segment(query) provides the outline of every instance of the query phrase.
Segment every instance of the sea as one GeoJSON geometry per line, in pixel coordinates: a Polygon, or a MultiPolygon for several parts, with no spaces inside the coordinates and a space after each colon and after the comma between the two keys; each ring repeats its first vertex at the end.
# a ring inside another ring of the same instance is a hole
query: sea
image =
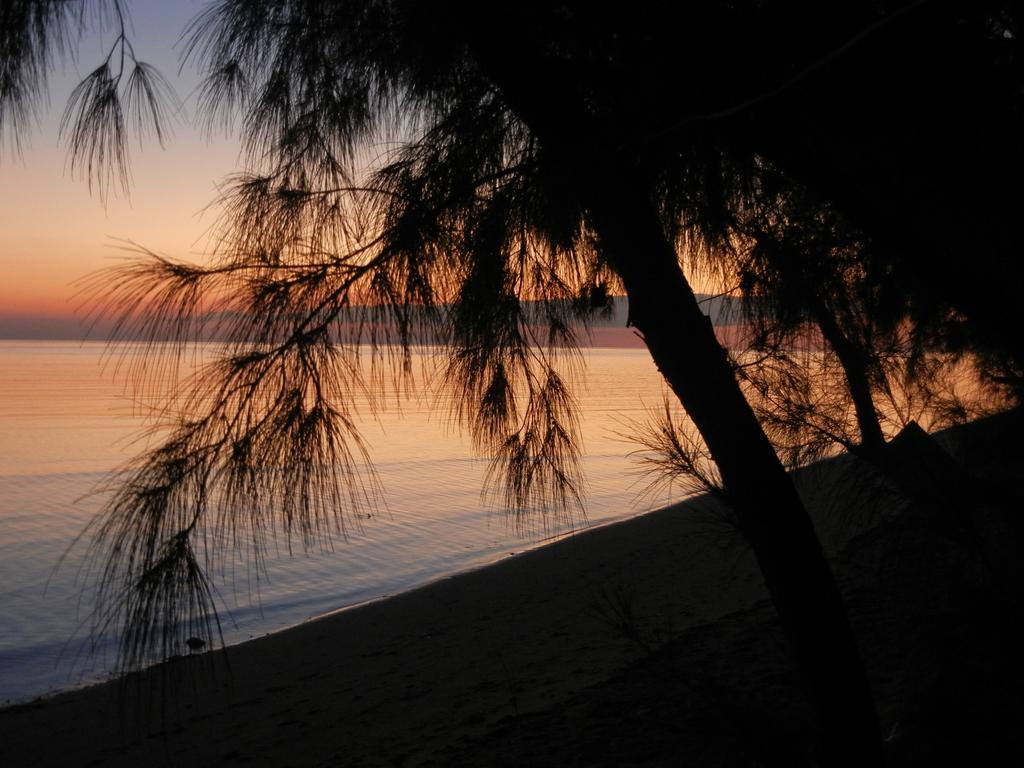
{"type": "MultiPolygon", "coordinates": [[[[378,504],[345,524],[344,531],[306,552],[298,541],[271,539],[263,572],[241,557],[214,574],[225,641],[232,644],[273,632],[330,612],[398,593],[452,574],[474,569],[583,529],[631,517],[678,500],[669,490],[651,492],[631,436],[636,424],[661,409],[667,391],[644,348],[586,348],[573,384],[579,407],[586,482],[583,511],[564,517],[542,509],[518,521],[501,506],[501,494],[482,494],[488,462],[473,453],[469,440],[452,422],[444,391],[425,373],[416,388],[396,387],[380,400],[384,406],[377,414],[364,413],[360,426],[384,492],[378,504]]],[[[152,393],[141,392],[130,376],[131,352],[113,356],[103,343],[63,341],[0,341],[0,704],[17,702],[110,677],[116,661],[116,636],[94,636],[90,580],[82,567],[89,538],[80,536],[107,501],[112,473],[130,463],[144,447],[152,412],[152,393]]],[[[435,352],[415,351],[412,371],[434,370],[435,352]]],[[[217,354],[217,349],[195,350],[193,361],[217,354]]]]}

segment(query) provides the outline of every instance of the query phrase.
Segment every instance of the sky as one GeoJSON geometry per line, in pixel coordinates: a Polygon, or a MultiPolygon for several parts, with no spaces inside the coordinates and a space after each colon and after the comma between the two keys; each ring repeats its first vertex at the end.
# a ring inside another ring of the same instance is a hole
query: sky
{"type": "MultiPolygon", "coordinates": [[[[58,137],[61,113],[73,86],[102,60],[112,36],[91,34],[80,45],[76,60],[58,66],[49,83],[49,104],[40,105],[38,125],[23,141],[22,151],[14,154],[6,140],[0,153],[0,338],[54,336],[81,338],[84,332],[81,290],[74,281],[125,258],[122,240],[130,240],[168,256],[201,260],[205,243],[204,234],[213,222],[212,211],[202,212],[216,198],[218,182],[238,168],[238,140],[222,136],[207,140],[188,118],[175,122],[172,136],[163,150],[154,139],[140,144],[133,139],[130,148],[132,175],[130,197],[112,196],[104,203],[84,180],[72,177],[64,144],[58,137]]],[[[205,5],[197,0],[162,1],[129,0],[133,31],[129,32],[140,59],[153,64],[172,82],[188,114],[194,112],[196,75],[188,69],[179,75],[179,37],[190,19],[205,5]]]]}
{"type": "MultiPolygon", "coordinates": [[[[217,217],[210,204],[216,200],[218,183],[241,168],[237,136],[206,136],[194,125],[196,74],[189,66],[181,71],[181,34],[206,3],[201,0],[127,0],[131,15],[129,34],[139,58],[157,67],[173,83],[184,110],[164,148],[152,139],[139,143],[134,136],[130,139],[131,182],[129,196],[111,194],[105,201],[85,180],[72,175],[65,142],[59,136],[60,119],[73,87],[103,60],[114,36],[111,30],[90,32],[83,37],[75,58],[57,66],[50,78],[48,104],[41,104],[35,129],[21,138],[21,152],[12,152],[8,136],[0,139],[0,338],[85,338],[88,332],[88,306],[79,281],[128,257],[126,240],[169,257],[201,262],[205,257],[206,235],[217,217]]],[[[102,338],[102,331],[93,331],[89,338],[102,338]]]]}

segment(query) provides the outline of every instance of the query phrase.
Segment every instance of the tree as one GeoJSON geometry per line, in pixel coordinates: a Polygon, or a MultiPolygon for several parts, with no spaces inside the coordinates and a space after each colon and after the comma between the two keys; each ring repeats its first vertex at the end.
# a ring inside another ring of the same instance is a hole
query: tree
{"type": "MultiPolygon", "coordinates": [[[[892,98],[897,86],[869,92],[855,80],[863,65],[886,75],[904,54],[906,24],[923,24],[938,35],[913,49],[930,66],[949,39],[972,47],[957,63],[956,96],[993,118],[1004,115],[1018,16],[1001,3],[933,11],[924,3],[901,4],[886,14],[850,1],[826,17],[816,3],[709,3],[692,9],[646,4],[627,17],[576,2],[503,6],[501,22],[474,3],[236,1],[213,5],[190,28],[188,54],[208,72],[199,106],[214,123],[240,111],[252,171],[232,181],[216,263],[202,268],[152,257],[122,271],[107,296],[123,330],[183,342],[214,329],[229,341],[226,354],[193,383],[177,426],[123,483],[95,532],[106,620],[123,625],[125,660],[139,662],[154,645],[165,652],[184,632],[203,634],[213,601],[195,542],[260,539],[273,519],[305,538],[320,536],[333,518],[372,496],[372,482],[355,469],[361,448],[351,413],[352,392],[364,384],[353,362],[361,342],[402,370],[418,337],[449,342],[448,373],[460,418],[506,480],[510,505],[521,510],[579,500],[571,392],[555,366],[556,349],[574,347],[571,308],[594,305],[609,288],[626,291],[632,324],[642,335],[659,369],[706,441],[759,562],[819,715],[823,754],[836,765],[879,763],[880,743],[868,689],[841,600],[806,513],[752,410],[681,269],[681,259],[722,247],[735,210],[751,192],[763,156],[832,203],[879,245],[928,313],[961,312],[979,340],[1015,365],[1024,359],[1001,306],[994,310],[947,274],[934,274],[917,240],[934,220],[925,210],[936,198],[930,151],[947,138],[942,127],[925,150],[897,143],[914,161],[906,189],[886,174],[894,150],[867,127],[882,112],[917,126],[922,119],[892,98]],[[356,172],[363,149],[384,134],[400,146],[368,179],[356,172]],[[994,71],[1000,82],[981,95],[968,87],[994,71]]],[[[6,3],[0,126],[20,124],[53,52],[80,20],[65,3],[6,3]]],[[[120,77],[106,61],[79,92],[73,146],[93,172],[107,167],[121,141],[120,77]]],[[[984,244],[995,266],[1015,250],[1016,237],[999,218],[1008,205],[988,195],[994,229],[984,244]]],[[[950,159],[942,189],[977,180],[981,171],[968,153],[950,159]]],[[[943,71],[923,78],[914,109],[934,115],[943,71]]],[[[157,104],[152,87],[139,89],[143,105],[157,104]]],[[[159,112],[136,112],[158,126],[159,112]]],[[[987,154],[982,168],[1001,174],[987,154]]]]}
{"type": "MultiPolygon", "coordinates": [[[[1021,231],[1012,224],[1021,201],[1013,189],[1024,165],[1018,136],[1021,128],[1020,6],[1013,2],[948,3],[910,2],[893,4],[889,12],[876,15],[864,4],[846,3],[828,24],[821,24],[819,41],[843,39],[845,44],[823,55],[812,68],[800,71],[788,87],[775,98],[753,105],[746,122],[762,130],[760,137],[747,136],[772,163],[831,204],[868,237],[910,300],[912,316],[933,329],[939,319],[951,320],[973,350],[999,358],[1003,379],[1019,388],[1022,356],[1020,326],[1013,318],[1014,290],[995,283],[991,276],[1005,274],[1021,252],[1021,231]],[[969,270],[956,268],[967,255],[977,259],[969,270]]],[[[800,36],[808,27],[797,22],[791,35],[800,36]]]]}
{"type": "Polygon", "coordinates": [[[749,340],[748,358],[736,364],[759,417],[787,465],[797,467],[840,447],[888,471],[885,444],[912,421],[922,420],[934,430],[1008,405],[993,387],[976,387],[966,395],[956,390],[968,366],[965,349],[949,349],[940,331],[913,317],[907,296],[866,239],[833,211],[765,168],[757,196],[734,225],[736,243],[726,254],[730,279],[739,285],[749,340]]]}

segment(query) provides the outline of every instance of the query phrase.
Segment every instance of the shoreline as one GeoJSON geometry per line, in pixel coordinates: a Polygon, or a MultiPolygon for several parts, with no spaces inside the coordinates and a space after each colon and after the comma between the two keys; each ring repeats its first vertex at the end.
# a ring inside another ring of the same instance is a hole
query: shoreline
{"type": "Polygon", "coordinates": [[[536,550],[555,545],[563,541],[607,527],[616,525],[649,515],[665,512],[682,506],[693,500],[696,496],[690,496],[666,506],[631,514],[625,517],[605,520],[594,524],[543,537],[531,543],[526,543],[522,549],[500,555],[496,555],[494,559],[457,568],[451,571],[439,573],[422,582],[394,592],[368,598],[314,615],[300,621],[226,647],[231,647],[289,630],[310,623],[378,602],[398,597],[447,579],[459,577],[492,567],[509,559],[524,556],[536,550]]]}
{"type": "MultiPolygon", "coordinates": [[[[7,630],[0,656],[0,702],[20,703],[105,678],[106,666],[76,653],[90,641],[90,585],[75,580],[88,541],[70,553],[57,573],[52,571],[72,540],[102,511],[105,496],[93,492],[109,471],[133,459],[132,439],[143,426],[140,413],[124,395],[121,381],[102,372],[102,344],[85,350],[57,343],[55,349],[32,343],[22,352],[9,348],[2,430],[13,446],[19,440],[26,448],[2,457],[6,474],[0,477],[0,556],[6,587],[0,606],[0,622],[7,630]],[[72,649],[58,665],[54,660],[70,637],[72,649]],[[48,382],[42,398],[36,381],[48,382]]],[[[311,542],[308,558],[295,538],[296,557],[290,557],[283,528],[265,553],[270,578],[249,581],[249,553],[224,552],[223,567],[210,572],[223,599],[218,601],[228,642],[235,643],[362,600],[407,589],[439,576],[501,558],[506,551],[521,551],[546,534],[538,518],[520,535],[511,523],[506,527],[499,498],[481,499],[486,462],[472,453],[467,436],[450,425],[427,396],[426,383],[417,396],[407,400],[387,387],[387,409],[360,424],[385,494],[364,510],[373,516],[361,522],[356,515],[330,522],[330,537],[311,542]]],[[[665,496],[643,501],[634,509],[634,466],[620,440],[610,431],[612,411],[639,418],[662,384],[647,356],[635,350],[596,350],[578,392],[584,414],[582,467],[588,482],[587,522],[601,523],[614,514],[627,515],[669,502],[665,496]]],[[[562,522],[585,524],[578,514],[571,521],[551,518],[552,531],[562,522]]],[[[94,657],[113,662],[113,651],[94,657]]]]}
{"type": "MultiPolygon", "coordinates": [[[[598,614],[604,595],[634,589],[639,600],[667,607],[696,626],[764,598],[751,558],[728,589],[719,588],[735,561],[720,561],[719,578],[697,580],[688,592],[662,584],[663,598],[652,588],[679,550],[666,557],[664,543],[673,540],[692,549],[692,570],[709,574],[710,552],[734,549],[737,535],[703,498],[577,532],[572,536],[378,600],[373,600],[220,650],[170,661],[127,676],[0,709],[0,729],[15,736],[0,747],[4,765],[50,765],[86,763],[91,759],[135,764],[152,758],[152,723],[167,717],[191,723],[179,758],[198,764],[217,764],[221,760],[202,756],[206,744],[225,728],[242,727],[243,710],[256,708],[260,720],[295,696],[288,709],[303,701],[334,698],[321,688],[340,683],[353,697],[332,703],[360,723],[359,714],[389,707],[399,710],[386,720],[398,722],[471,704],[490,713],[480,718],[465,716],[467,733],[526,708],[533,708],[552,694],[566,695],[643,654],[598,614]],[[125,722],[107,722],[97,714],[113,707],[136,713],[125,722]],[[166,672],[213,672],[165,686],[166,672]],[[301,695],[307,684],[317,686],[320,695],[311,698],[301,695]],[[199,721],[219,724],[204,733],[195,732],[199,721]],[[571,666],[570,678],[559,681],[558,671],[571,666]],[[522,670],[530,670],[530,682],[519,678],[522,670]],[[392,691],[386,682],[395,679],[400,690],[392,691]],[[163,710],[167,695],[176,702],[163,710]]],[[[359,738],[367,755],[391,739],[375,726],[359,738]]],[[[291,728],[290,718],[278,718],[277,726],[291,728]]],[[[272,744],[263,744],[262,753],[273,754],[272,744]]]]}
{"type": "MultiPolygon", "coordinates": [[[[778,743],[805,744],[807,712],[753,557],[717,501],[701,498],[581,532],[576,536],[230,647],[160,665],[125,678],[0,710],[0,763],[11,766],[168,764],[173,765],[551,765],[684,764],[695,755],[744,755],[778,743]]],[[[837,575],[871,679],[891,763],[911,765],[948,755],[981,758],[1013,739],[1021,709],[1014,697],[1024,675],[995,641],[1012,625],[1010,603],[994,602],[991,577],[979,572],[977,555],[937,527],[932,517],[897,495],[875,472],[846,456],[810,467],[795,476],[837,575]]],[[[987,483],[1020,482],[1019,417],[964,427],[941,438],[987,483]]]]}
{"type": "MultiPolygon", "coordinates": [[[[445,580],[473,573],[504,562],[510,558],[517,558],[577,536],[653,514],[665,512],[687,504],[700,495],[692,495],[669,505],[645,511],[633,512],[622,518],[605,519],[590,525],[547,536],[532,542],[526,539],[522,540],[522,547],[514,552],[494,553],[482,556],[493,558],[458,566],[452,570],[435,573],[423,581],[313,614],[293,622],[224,644],[204,653],[214,653],[266,638],[353,610],[398,597],[445,580]]],[[[51,699],[70,693],[80,692],[97,686],[117,685],[122,677],[136,675],[168,663],[174,663],[190,654],[183,652],[164,661],[151,664],[123,675],[113,671],[102,672],[90,677],[88,673],[81,673],[82,678],[76,682],[69,682],[42,692],[4,700],[0,704],[0,713],[8,709],[45,703],[51,699]]]]}

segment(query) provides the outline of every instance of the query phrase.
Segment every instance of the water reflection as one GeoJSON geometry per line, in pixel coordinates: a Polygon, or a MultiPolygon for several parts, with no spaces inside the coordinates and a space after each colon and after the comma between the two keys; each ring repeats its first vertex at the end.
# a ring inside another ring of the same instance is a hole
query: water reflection
{"type": "MultiPolygon", "coordinates": [[[[76,657],[87,650],[79,640],[63,647],[70,636],[82,637],[88,601],[79,606],[81,549],[77,547],[56,575],[52,571],[60,555],[102,505],[104,496],[93,492],[106,473],[135,456],[149,393],[127,390],[102,367],[103,345],[59,342],[0,342],[0,573],[0,700],[21,698],[67,684],[76,657]]],[[[428,388],[411,399],[392,391],[385,401],[392,406],[361,424],[386,492],[387,507],[347,527],[347,540],[337,539],[322,551],[290,558],[283,540],[269,553],[267,575],[255,574],[244,552],[216,574],[218,586],[231,614],[226,624],[228,641],[245,639],[338,607],[408,588],[437,576],[491,561],[564,529],[537,527],[521,535],[507,525],[501,510],[482,505],[480,494],[486,465],[472,456],[467,440],[453,429],[435,405],[437,395],[428,388]]],[[[662,401],[663,385],[644,349],[589,349],[585,377],[578,388],[588,484],[587,520],[576,519],[576,525],[601,523],[665,504],[667,497],[646,498],[637,506],[637,471],[626,455],[631,448],[615,433],[662,401]]],[[[100,648],[89,671],[100,674],[113,659],[112,648],[100,648]]]]}

